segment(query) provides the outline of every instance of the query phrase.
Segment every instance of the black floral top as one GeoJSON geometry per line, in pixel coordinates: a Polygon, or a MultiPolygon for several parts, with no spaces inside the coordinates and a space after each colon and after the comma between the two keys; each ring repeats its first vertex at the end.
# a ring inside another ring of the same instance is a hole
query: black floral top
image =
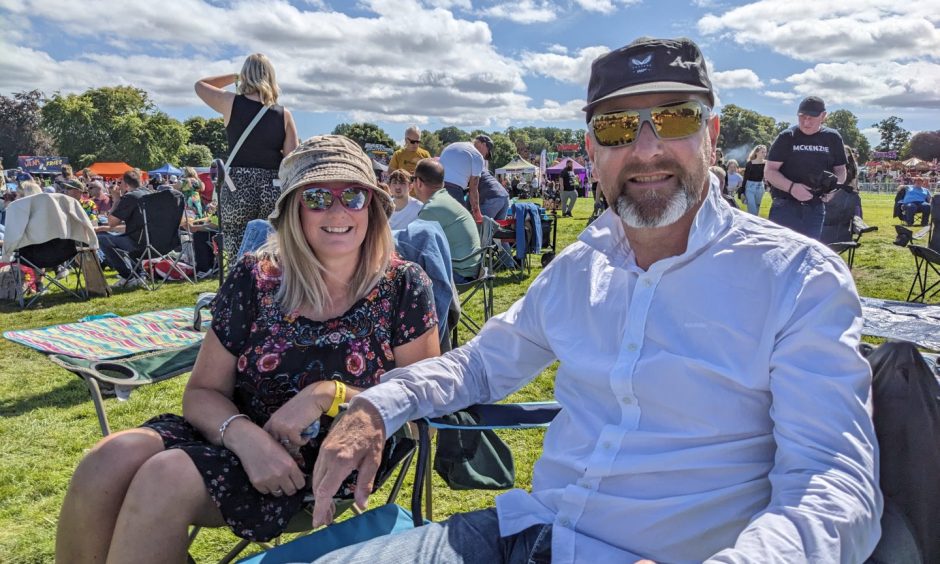
{"type": "Polygon", "coordinates": [[[305,387],[317,381],[335,379],[357,388],[366,388],[377,384],[383,373],[396,367],[393,349],[411,341],[436,327],[437,322],[429,277],[416,264],[394,257],[383,278],[368,295],[357,302],[342,316],[321,322],[311,320],[292,312],[283,312],[276,296],[282,278],[279,269],[269,260],[246,254],[221,287],[214,302],[212,328],[223,346],[237,358],[234,403],[259,425],[263,425],[273,413],[305,387]]]}

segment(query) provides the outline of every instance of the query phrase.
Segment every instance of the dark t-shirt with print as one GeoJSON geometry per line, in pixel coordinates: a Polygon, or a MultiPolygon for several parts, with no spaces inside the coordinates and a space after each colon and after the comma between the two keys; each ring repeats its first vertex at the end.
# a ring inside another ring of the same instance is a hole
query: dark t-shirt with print
{"type": "MultiPolygon", "coordinates": [[[[822,171],[834,171],[835,167],[846,164],[845,148],[840,134],[834,129],[823,127],[814,135],[806,135],[795,125],[780,133],[770,148],[767,161],[782,162],[780,172],[791,181],[804,184],[812,188],[816,186],[822,171]]],[[[771,192],[774,198],[793,198],[786,191],[775,188],[771,192]]]]}
{"type": "Polygon", "coordinates": [[[571,170],[566,169],[562,172],[561,177],[563,185],[563,191],[572,191],[577,190],[578,186],[578,181],[575,173],[571,170]]]}
{"type": "Polygon", "coordinates": [[[140,244],[142,237],[144,225],[143,216],[139,208],[139,202],[142,197],[154,192],[144,188],[138,188],[123,195],[116,206],[111,210],[110,214],[115,217],[123,221],[125,225],[125,234],[132,238],[136,243],[140,244]]]}

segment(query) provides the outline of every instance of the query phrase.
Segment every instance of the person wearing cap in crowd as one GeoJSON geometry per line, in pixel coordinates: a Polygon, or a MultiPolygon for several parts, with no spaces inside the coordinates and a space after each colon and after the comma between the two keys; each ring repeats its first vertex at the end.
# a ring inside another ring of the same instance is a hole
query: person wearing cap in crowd
{"type": "Polygon", "coordinates": [[[63,186],[65,190],[65,194],[79,201],[86,214],[93,225],[98,225],[98,209],[96,204],[89,196],[89,191],[85,184],[77,178],[73,178],[64,182],[63,186]]]}
{"type": "Polygon", "coordinates": [[[579,182],[573,170],[573,160],[569,158],[566,163],[565,167],[560,176],[562,183],[562,217],[572,217],[572,212],[578,197],[579,182]]]}
{"type": "Polygon", "coordinates": [[[545,435],[541,458],[534,465],[531,493],[516,489],[498,496],[496,506],[337,551],[317,562],[465,562],[599,562],[862,562],[877,543],[882,502],[876,479],[876,445],[870,410],[871,370],[858,351],[862,309],[845,262],[822,245],[727,205],[709,176],[720,128],[712,85],[703,55],[692,41],[642,38],[593,61],[588,89],[586,149],[610,207],[539,275],[521,300],[491,319],[472,341],[444,355],[387,373],[383,383],[358,395],[322,445],[314,473],[314,525],[329,523],[328,500],[350,470],[359,468],[359,503],[368,495],[373,467],[384,438],[406,421],[503,399],[560,359],[553,391],[562,408],[545,435]]]}
{"type": "Polygon", "coordinates": [[[418,265],[397,259],[387,221],[393,208],[389,196],[377,187],[370,160],[357,144],[343,136],[327,135],[307,139],[282,161],[279,173],[283,187],[270,218],[276,232],[256,254],[246,254],[228,276],[213,303],[213,323],[204,340],[183,398],[183,416],[160,415],[138,428],[110,435],[92,449],[75,471],[62,508],[56,547],[59,561],[185,562],[188,525],[229,526],[237,536],[261,542],[279,536],[295,513],[302,508],[317,447],[340,404],[377,382],[384,372],[440,353],[430,281],[418,265]],[[319,436],[303,437],[304,430],[318,420],[323,426],[319,436]]]}
{"type": "Polygon", "coordinates": [[[798,123],[781,132],[774,141],[768,153],[764,174],[765,180],[772,186],[771,193],[773,199],[768,218],[775,222],[814,239],[820,239],[825,215],[825,202],[831,198],[831,193],[825,194],[818,191],[824,171],[834,173],[840,184],[844,183],[847,175],[845,149],[841,135],[834,129],[823,126],[827,115],[824,101],[816,96],[809,96],[800,103],[798,111],[798,123]]]}
{"type": "Polygon", "coordinates": [[[483,156],[476,147],[475,142],[454,142],[444,148],[438,160],[445,169],[444,186],[451,197],[471,212],[473,218],[477,223],[482,222],[482,213],[480,207],[479,182],[482,171],[487,167],[483,156]]]}
{"type": "Polygon", "coordinates": [[[432,221],[439,223],[447,240],[451,256],[454,278],[459,284],[478,278],[481,258],[478,251],[482,248],[477,226],[472,216],[462,205],[452,198],[444,186],[445,171],[441,163],[432,159],[422,159],[416,167],[412,182],[416,197],[424,204],[418,214],[417,219],[432,221]]]}
{"type": "Polygon", "coordinates": [[[489,171],[489,163],[494,145],[492,140],[489,136],[480,134],[473,141],[473,145],[484,158],[484,166],[478,184],[480,207],[482,215],[499,220],[505,219],[510,205],[509,193],[489,171]]]}
{"type": "Polygon", "coordinates": [[[403,169],[410,174],[413,174],[418,161],[431,156],[429,152],[420,146],[421,131],[416,125],[412,125],[405,130],[405,134],[404,147],[394,152],[389,162],[388,169],[389,174],[397,170],[403,169]]]}

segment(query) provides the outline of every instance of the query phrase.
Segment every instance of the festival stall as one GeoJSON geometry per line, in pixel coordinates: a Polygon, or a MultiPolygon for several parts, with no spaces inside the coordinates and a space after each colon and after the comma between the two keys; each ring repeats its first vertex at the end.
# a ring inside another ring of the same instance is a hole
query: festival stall
{"type": "Polygon", "coordinates": [[[166,177],[173,175],[180,177],[182,176],[183,172],[182,170],[168,163],[166,163],[158,168],[154,170],[148,171],[148,174],[152,176],[160,174],[166,177]]]}
{"type": "Polygon", "coordinates": [[[538,167],[528,162],[519,155],[513,156],[509,163],[500,168],[496,169],[495,173],[498,177],[511,174],[518,175],[533,175],[538,173],[538,167]]]}
{"type": "MultiPolygon", "coordinates": [[[[135,168],[123,162],[97,162],[87,167],[91,172],[92,176],[99,176],[111,180],[121,178],[124,173],[129,170],[134,170],[135,168]]],[[[141,171],[141,181],[146,182],[148,177],[147,172],[141,171]]]]}
{"type": "Polygon", "coordinates": [[[563,158],[557,163],[546,169],[546,173],[549,179],[555,179],[559,177],[561,173],[566,167],[569,161],[573,163],[573,171],[578,177],[582,185],[585,186],[587,179],[587,169],[575,160],[570,158],[563,158]]]}

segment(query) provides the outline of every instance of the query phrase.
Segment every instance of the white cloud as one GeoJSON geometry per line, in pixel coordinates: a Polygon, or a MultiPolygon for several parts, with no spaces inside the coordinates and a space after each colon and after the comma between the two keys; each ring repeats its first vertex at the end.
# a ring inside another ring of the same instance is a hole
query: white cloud
{"type": "Polygon", "coordinates": [[[922,0],[918,2],[897,2],[893,0],[858,0],[851,2],[819,2],[815,0],[759,0],[730,10],[720,15],[708,14],[698,22],[698,30],[706,35],[719,35],[731,39],[740,44],[762,45],[798,60],[856,61],[917,58],[926,55],[935,57],[940,48],[940,31],[936,28],[940,18],[940,2],[936,0],[922,0]]]}
{"type": "MultiPolygon", "coordinates": [[[[482,21],[461,18],[437,6],[470,6],[462,0],[366,0],[359,5],[375,13],[356,17],[332,11],[291,6],[286,0],[244,0],[222,8],[204,0],[163,0],[159,3],[75,2],[68,0],[26,0],[15,5],[34,22],[57,30],[64,44],[83,44],[83,49],[70,56],[52,56],[35,45],[25,44],[8,35],[0,38],[0,92],[6,93],[37,88],[47,92],[78,92],[103,85],[130,84],[148,91],[160,107],[201,105],[191,86],[200,77],[237,71],[248,52],[264,52],[274,62],[285,105],[295,111],[338,112],[377,120],[425,123],[430,118],[457,124],[483,124],[522,119],[556,120],[576,118],[582,102],[534,102],[526,93],[525,68],[518,62],[497,52],[489,25],[482,21]]],[[[8,0],[0,0],[0,18],[6,17],[8,0]]]]}
{"type": "Polygon", "coordinates": [[[765,96],[774,99],[780,100],[784,102],[790,102],[796,99],[798,95],[792,92],[776,91],[772,91],[768,90],[761,93],[765,96]]]}
{"type": "Polygon", "coordinates": [[[555,20],[560,9],[548,0],[518,0],[518,2],[497,4],[481,10],[481,16],[497,19],[504,19],[523,24],[543,23],[555,20]]]}
{"type": "Polygon", "coordinates": [[[940,109],[940,7],[940,0],[922,0],[918,2],[897,2],[893,0],[856,0],[852,2],[819,2],[815,0],[759,0],[732,9],[721,14],[708,14],[697,23],[700,33],[747,46],[764,47],[798,61],[809,61],[812,65],[802,72],[791,74],[781,82],[776,79],[770,81],[777,89],[765,95],[787,101],[810,94],[823,96],[828,102],[884,108],[921,108],[940,109]],[[790,94],[781,90],[785,84],[792,88],[790,94]]]}
{"type": "Polygon", "coordinates": [[[575,2],[578,6],[587,11],[609,14],[615,12],[617,9],[618,5],[623,6],[639,3],[640,0],[575,0],[575,2]]]}
{"type": "Polygon", "coordinates": [[[566,46],[558,44],[552,44],[545,48],[547,52],[561,55],[565,55],[568,53],[568,49],[566,46]]]}
{"type": "Polygon", "coordinates": [[[608,52],[609,48],[602,46],[592,46],[581,49],[573,55],[549,52],[524,52],[521,57],[521,63],[524,68],[533,74],[551,77],[564,82],[586,86],[589,78],[591,65],[594,59],[608,52]]]}
{"type": "Polygon", "coordinates": [[[712,72],[711,77],[717,90],[742,88],[749,89],[758,89],[764,86],[757,74],[751,69],[735,69],[733,70],[712,72]]]}

